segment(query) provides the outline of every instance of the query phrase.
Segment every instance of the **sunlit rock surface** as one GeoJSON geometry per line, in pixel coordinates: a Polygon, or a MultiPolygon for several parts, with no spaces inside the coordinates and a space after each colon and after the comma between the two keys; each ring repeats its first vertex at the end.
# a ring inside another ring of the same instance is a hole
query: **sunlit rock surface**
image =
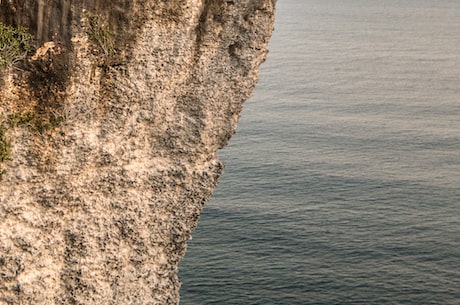
{"type": "Polygon", "coordinates": [[[204,203],[209,197],[223,168],[215,152],[227,143],[235,130],[242,104],[250,95],[257,79],[257,70],[267,54],[267,43],[273,27],[274,0],[170,0],[92,0],[72,1],[0,0],[0,21],[8,25],[28,27],[36,42],[35,53],[13,67],[0,67],[0,118],[4,136],[0,140],[8,144],[8,157],[1,162],[0,203],[0,305],[47,304],[178,304],[180,283],[177,276],[178,264],[185,253],[186,243],[197,222],[204,203]],[[93,33],[105,29],[110,41],[98,40],[93,33]]]}

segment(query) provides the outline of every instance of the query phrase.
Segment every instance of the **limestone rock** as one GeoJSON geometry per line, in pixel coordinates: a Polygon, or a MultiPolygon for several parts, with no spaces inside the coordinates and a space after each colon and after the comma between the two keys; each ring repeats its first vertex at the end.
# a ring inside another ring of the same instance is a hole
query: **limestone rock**
{"type": "Polygon", "coordinates": [[[185,253],[187,241],[197,222],[204,203],[209,197],[223,168],[215,152],[225,145],[235,131],[242,104],[250,95],[256,81],[258,68],[265,58],[273,24],[274,0],[93,0],[71,1],[0,0],[0,22],[9,25],[27,27],[35,39],[36,47],[27,60],[12,67],[0,67],[0,140],[7,155],[1,163],[0,202],[0,304],[32,305],[69,304],[178,304],[180,283],[177,276],[178,264],[185,253]]]}

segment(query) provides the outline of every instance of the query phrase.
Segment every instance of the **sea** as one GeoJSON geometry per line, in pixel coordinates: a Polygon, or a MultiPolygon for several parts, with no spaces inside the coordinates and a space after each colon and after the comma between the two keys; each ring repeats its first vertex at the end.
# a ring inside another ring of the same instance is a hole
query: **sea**
{"type": "Polygon", "coordinates": [[[180,268],[181,305],[244,305],[365,304],[460,305],[460,0],[278,0],[275,30],[269,46],[270,52],[260,71],[260,80],[251,99],[246,102],[236,135],[219,155],[226,167],[212,198],[206,205],[180,268]]]}

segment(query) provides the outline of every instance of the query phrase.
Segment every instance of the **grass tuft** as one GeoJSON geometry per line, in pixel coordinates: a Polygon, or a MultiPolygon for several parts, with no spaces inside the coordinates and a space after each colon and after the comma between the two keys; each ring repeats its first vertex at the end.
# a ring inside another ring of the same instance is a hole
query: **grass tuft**
{"type": "Polygon", "coordinates": [[[8,26],[0,22],[0,67],[9,67],[14,65],[20,61],[25,59],[32,50],[32,41],[33,39],[26,28],[22,27],[18,27],[8,26]]]}
{"type": "Polygon", "coordinates": [[[89,13],[85,13],[86,17],[88,20],[88,28],[86,33],[89,37],[99,48],[102,53],[106,56],[113,55],[115,51],[115,41],[113,35],[104,19],[101,15],[93,15],[89,13]]]}

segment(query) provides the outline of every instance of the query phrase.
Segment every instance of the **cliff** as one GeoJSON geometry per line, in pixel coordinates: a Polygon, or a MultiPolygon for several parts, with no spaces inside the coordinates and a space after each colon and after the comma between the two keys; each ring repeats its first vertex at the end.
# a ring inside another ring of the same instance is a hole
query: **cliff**
{"type": "MultiPolygon", "coordinates": [[[[0,0],[0,21],[4,29],[14,30],[26,28],[32,39],[22,34],[19,56],[0,65],[0,304],[47,304],[178,304],[180,283],[177,276],[178,263],[184,255],[192,229],[196,226],[203,205],[209,197],[223,168],[216,155],[217,150],[227,144],[235,130],[242,104],[250,95],[256,83],[258,67],[264,60],[273,25],[274,0],[77,0],[0,0]]],[[[12,32],[13,39],[18,39],[18,32],[12,32]]]]}

